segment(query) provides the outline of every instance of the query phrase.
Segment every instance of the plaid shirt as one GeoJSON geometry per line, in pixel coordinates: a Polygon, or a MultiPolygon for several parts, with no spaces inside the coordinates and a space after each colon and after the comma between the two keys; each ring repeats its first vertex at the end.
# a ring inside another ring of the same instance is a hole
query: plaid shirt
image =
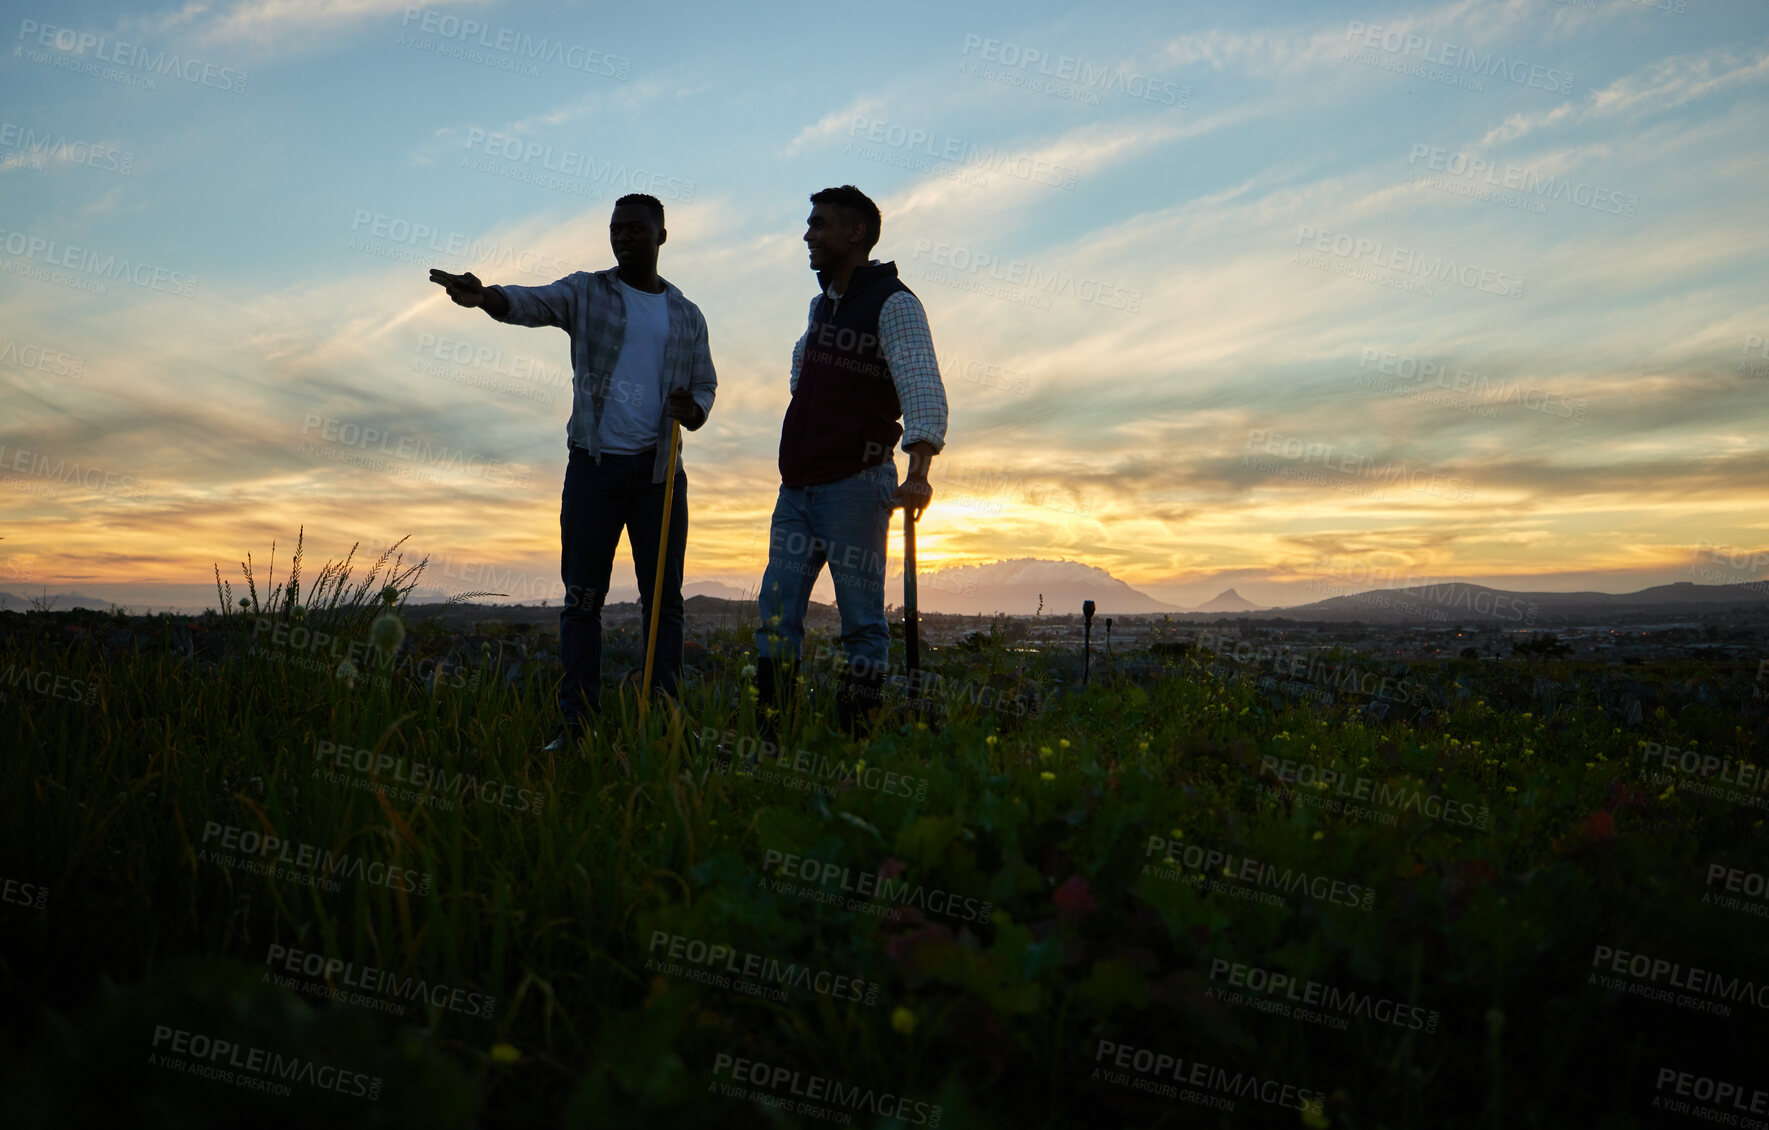
{"type": "MultiPolygon", "coordinates": [[[[560,327],[570,335],[574,380],[573,408],[567,424],[568,448],[575,443],[600,462],[599,420],[625,337],[626,309],[615,267],[601,272],[578,272],[541,287],[502,285],[486,288],[501,292],[510,305],[506,315],[496,320],[515,325],[560,327]]],[[[673,285],[660,277],[668,297],[669,327],[659,384],[664,398],[674,389],[687,388],[703,414],[690,430],[702,427],[715,399],[716,377],[709,351],[706,322],[700,310],[673,285]]],[[[670,418],[663,414],[661,404],[653,482],[665,481],[670,418]]]]}
{"type": "MultiPolygon", "coordinates": [[[[905,450],[916,441],[927,441],[938,452],[943,449],[948,420],[948,405],[931,338],[931,333],[923,306],[913,293],[905,291],[892,294],[883,304],[879,318],[879,341],[903,409],[904,429],[901,445],[905,450]]],[[[819,299],[811,299],[806,331],[794,346],[789,387],[795,393],[809,331],[819,299]]],[[[840,298],[832,288],[825,293],[838,305],[840,298]]]]}

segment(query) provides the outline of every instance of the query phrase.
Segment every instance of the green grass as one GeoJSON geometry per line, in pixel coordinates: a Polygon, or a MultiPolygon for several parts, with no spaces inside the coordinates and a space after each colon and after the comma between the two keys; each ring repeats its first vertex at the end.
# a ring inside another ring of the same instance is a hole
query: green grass
{"type": "MultiPolygon", "coordinates": [[[[161,646],[117,655],[92,644],[107,618],[70,643],[55,616],[16,617],[0,648],[0,670],[50,670],[97,686],[92,705],[13,685],[0,713],[0,877],[48,887],[45,910],[0,903],[8,1014],[5,1085],[25,1126],[71,1125],[99,1099],[121,1124],[722,1126],[799,1124],[720,1090],[725,1055],[922,1102],[897,1119],[856,1112],[853,1125],[947,1126],[1306,1125],[1301,1114],[1244,1098],[1233,1117],[1093,1079],[1101,1042],[1175,1055],[1328,1096],[1315,1125],[1391,1127],[1655,1126],[1653,1078],[1664,1062],[1723,1078],[1752,1078],[1722,1045],[1762,1031],[1749,1002],[1724,1021],[1589,984],[1598,944],[1769,981],[1760,919],[1702,902],[1711,861],[1765,873],[1760,810],[1646,785],[1640,741],[1762,758],[1743,673],[1705,669],[1661,673],[1672,691],[1692,676],[1722,687],[1721,700],[1656,711],[1626,730],[1594,703],[1607,672],[1573,664],[1414,665],[1446,705],[1431,727],[1368,724],[1355,706],[1280,709],[1209,656],[1128,654],[1099,685],[1076,692],[1077,657],[1010,652],[1000,640],[926,651],[956,700],[929,728],[898,715],[862,746],[829,732],[819,693],[789,735],[814,768],[776,781],[734,773],[698,734],[756,735],[744,632],[713,636],[681,702],[640,712],[632,696],[609,689],[602,746],[590,756],[541,754],[558,666],[527,662],[513,682],[495,653],[440,667],[440,633],[411,624],[394,660],[351,682],[266,640],[258,615],[358,639],[416,580],[400,575],[390,602],[329,566],[301,604],[297,572],[251,612],[161,624],[161,646]],[[160,1028],[202,1033],[380,1078],[376,1101],[298,1084],[280,1099],[148,1063],[160,1028]],[[492,998],[489,1017],[420,1002],[401,1019],[269,983],[270,946],[306,951],[492,998]],[[1275,972],[1437,1014],[1431,1032],[1353,1015],[1342,1032],[1224,1001],[1217,962],[1275,972]],[[335,892],[227,868],[203,856],[218,824],[429,876],[427,890],[348,880],[335,892]],[[1371,908],[1286,893],[1273,905],[1152,872],[1149,837],[1193,846],[1370,889],[1371,908]],[[656,937],[698,940],[865,984],[872,1003],[793,987],[777,1002],[656,969],[656,937]],[[1402,811],[1388,826],[1327,811],[1264,769],[1276,757],[1486,808],[1484,828],[1402,811]],[[419,803],[384,769],[379,793],[327,780],[316,751],[334,746],[495,783],[495,800],[419,803]],[[889,919],[782,888],[785,855],[831,864],[840,874],[810,891],[834,897],[879,869],[942,902],[889,919]],[[1024,693],[1043,709],[1023,716],[969,705],[966,681],[1024,693]],[[1542,672],[1564,684],[1550,712],[1516,696],[1542,672]],[[194,661],[175,642],[181,630],[203,638],[194,661]],[[1616,779],[1645,793],[1616,803],[1616,779]]],[[[629,640],[611,643],[615,668],[635,655],[629,640]]]]}

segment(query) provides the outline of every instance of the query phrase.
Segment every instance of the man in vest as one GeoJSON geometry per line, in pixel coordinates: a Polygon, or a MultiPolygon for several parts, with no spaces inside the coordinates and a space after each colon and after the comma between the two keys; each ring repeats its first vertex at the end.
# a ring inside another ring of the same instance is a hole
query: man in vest
{"type": "Polygon", "coordinates": [[[630,194],[617,199],[610,223],[610,241],[618,266],[599,272],[578,272],[543,287],[483,286],[475,277],[430,273],[458,305],[482,307],[494,319],[517,326],[557,326],[570,334],[574,377],[573,407],[567,426],[569,452],[560,518],[565,599],[560,618],[561,657],[565,670],[557,691],[563,721],[545,750],[562,751],[586,736],[600,708],[602,631],[601,614],[622,529],[627,531],[647,626],[656,600],[662,600],[654,669],[659,690],[675,693],[682,663],[684,615],[681,591],[688,520],[685,472],[679,459],[667,468],[670,421],[694,431],[706,423],[717,387],[704,318],[697,306],[656,273],[659,248],[667,239],[662,202],[647,194],[630,194]],[[654,593],[666,473],[675,478],[662,594],[654,593]]]}
{"type": "Polygon", "coordinates": [[[836,700],[838,724],[844,731],[866,733],[881,697],[891,638],[883,609],[888,532],[894,508],[909,507],[918,517],[932,499],[927,477],[931,460],[944,446],[947,404],[924,308],[898,277],[895,265],[868,258],[882,231],[879,208],[858,189],[848,184],[814,193],[804,239],[822,291],[811,303],[808,328],[793,349],[790,399],[778,451],[782,484],[772,518],[769,558],[759,597],[757,684],[764,737],[776,739],[775,716],[791,703],[810,593],[825,563],[830,569],[842,626],[842,643],[848,663],[836,700]],[[906,480],[899,486],[893,451],[899,440],[910,457],[906,480]]]}

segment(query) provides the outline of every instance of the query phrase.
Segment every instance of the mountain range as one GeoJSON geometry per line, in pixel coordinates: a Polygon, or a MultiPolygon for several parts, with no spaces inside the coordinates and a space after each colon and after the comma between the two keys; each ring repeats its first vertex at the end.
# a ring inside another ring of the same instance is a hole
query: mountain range
{"type": "MultiPolygon", "coordinates": [[[[1316,621],[1512,623],[1524,628],[1538,621],[1586,617],[1769,608],[1769,580],[1719,586],[1680,582],[1650,587],[1633,593],[1509,591],[1459,581],[1404,588],[1379,588],[1286,607],[1260,607],[1230,588],[1195,608],[1164,602],[1111,575],[1107,570],[1077,561],[1022,558],[975,566],[963,566],[919,572],[917,580],[918,605],[922,612],[962,615],[1032,615],[1041,609],[1044,615],[1079,615],[1084,600],[1094,600],[1098,617],[1154,614],[1263,617],[1316,621]]],[[[198,612],[214,605],[213,588],[200,585],[129,586],[133,595],[124,601],[77,591],[0,592],[0,610],[28,611],[41,602],[56,610],[83,608],[107,611],[118,604],[137,614],[148,610],[198,612]]],[[[694,581],[684,585],[684,597],[753,602],[756,590],[717,581],[694,581]]],[[[449,594],[427,586],[410,594],[409,605],[441,603],[449,594]]],[[[901,606],[903,599],[901,572],[887,578],[886,603],[901,606]]],[[[636,601],[636,588],[611,593],[610,604],[636,601]]]]}

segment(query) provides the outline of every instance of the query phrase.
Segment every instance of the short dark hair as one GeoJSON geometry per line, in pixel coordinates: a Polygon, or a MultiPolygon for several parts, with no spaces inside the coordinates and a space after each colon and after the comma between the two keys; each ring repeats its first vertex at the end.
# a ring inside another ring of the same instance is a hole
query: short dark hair
{"type": "Polygon", "coordinates": [[[868,238],[864,250],[868,253],[880,238],[882,223],[881,213],[876,204],[855,186],[849,184],[824,189],[811,195],[809,199],[812,204],[827,203],[847,209],[863,222],[868,238]]]}
{"type": "Polygon", "coordinates": [[[615,201],[615,206],[628,205],[640,205],[649,209],[653,214],[660,229],[665,226],[664,215],[664,206],[656,197],[646,194],[626,194],[615,201]]]}

